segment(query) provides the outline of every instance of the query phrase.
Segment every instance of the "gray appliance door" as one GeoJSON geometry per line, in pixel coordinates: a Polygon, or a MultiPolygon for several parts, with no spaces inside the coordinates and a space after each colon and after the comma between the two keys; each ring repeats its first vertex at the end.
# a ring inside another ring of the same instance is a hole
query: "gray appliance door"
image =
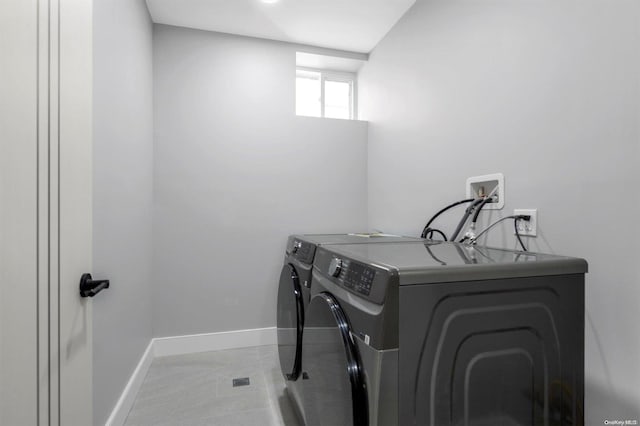
{"type": "Polygon", "coordinates": [[[292,264],[288,263],[283,266],[280,277],[278,293],[277,310],[277,334],[279,358],[282,372],[286,380],[295,380],[300,376],[301,362],[301,346],[304,321],[304,306],[302,293],[299,276],[295,268],[292,264]]]}
{"type": "Polygon", "coordinates": [[[325,291],[313,297],[308,307],[305,328],[305,338],[302,345],[303,378],[302,383],[303,403],[307,426],[350,426],[366,426],[369,422],[367,393],[360,355],[351,334],[349,322],[341,307],[333,296],[325,291]]]}

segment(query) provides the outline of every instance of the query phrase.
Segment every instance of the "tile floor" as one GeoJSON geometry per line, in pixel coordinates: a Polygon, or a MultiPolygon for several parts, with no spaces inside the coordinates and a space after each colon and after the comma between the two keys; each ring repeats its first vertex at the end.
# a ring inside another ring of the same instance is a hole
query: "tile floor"
{"type": "Polygon", "coordinates": [[[155,358],[126,420],[125,426],[234,426],[299,426],[299,422],[285,392],[285,384],[280,371],[276,345],[264,346],[155,358]],[[251,381],[248,386],[233,387],[232,379],[248,377],[251,381]]]}

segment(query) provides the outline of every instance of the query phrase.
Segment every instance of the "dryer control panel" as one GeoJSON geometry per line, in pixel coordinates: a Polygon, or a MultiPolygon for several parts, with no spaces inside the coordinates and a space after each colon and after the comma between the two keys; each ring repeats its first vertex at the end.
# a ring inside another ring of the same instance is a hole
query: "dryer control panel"
{"type": "Polygon", "coordinates": [[[316,245],[305,241],[300,240],[296,238],[291,238],[288,244],[287,251],[287,255],[293,256],[300,261],[307,264],[312,264],[315,255],[316,245]]]}

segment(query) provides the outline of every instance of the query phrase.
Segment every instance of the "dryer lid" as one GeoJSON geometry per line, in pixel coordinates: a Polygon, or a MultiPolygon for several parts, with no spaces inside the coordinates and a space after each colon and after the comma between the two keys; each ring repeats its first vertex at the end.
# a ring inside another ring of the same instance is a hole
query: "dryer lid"
{"type": "Polygon", "coordinates": [[[363,244],[378,243],[382,242],[386,243],[399,242],[421,242],[426,240],[420,238],[378,233],[350,233],[348,234],[314,234],[292,235],[291,238],[319,245],[332,244],[363,244]]]}
{"type": "Polygon", "coordinates": [[[421,244],[410,244],[396,243],[365,245],[345,245],[326,247],[336,256],[352,259],[367,264],[381,266],[397,272],[400,278],[400,285],[426,283],[449,282],[522,277],[575,274],[587,273],[587,262],[583,259],[539,253],[525,252],[447,242],[428,242],[421,244]]]}

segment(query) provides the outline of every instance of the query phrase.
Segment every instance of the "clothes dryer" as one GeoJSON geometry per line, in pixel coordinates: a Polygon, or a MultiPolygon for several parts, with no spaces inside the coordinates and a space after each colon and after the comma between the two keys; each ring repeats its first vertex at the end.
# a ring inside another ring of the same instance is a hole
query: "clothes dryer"
{"type": "Polygon", "coordinates": [[[326,425],[423,425],[438,426],[469,425],[583,425],[584,383],[584,275],[588,267],[583,259],[449,243],[427,242],[418,244],[338,245],[318,248],[313,267],[311,297],[306,316],[302,353],[302,398],[307,426],[326,425]]]}

